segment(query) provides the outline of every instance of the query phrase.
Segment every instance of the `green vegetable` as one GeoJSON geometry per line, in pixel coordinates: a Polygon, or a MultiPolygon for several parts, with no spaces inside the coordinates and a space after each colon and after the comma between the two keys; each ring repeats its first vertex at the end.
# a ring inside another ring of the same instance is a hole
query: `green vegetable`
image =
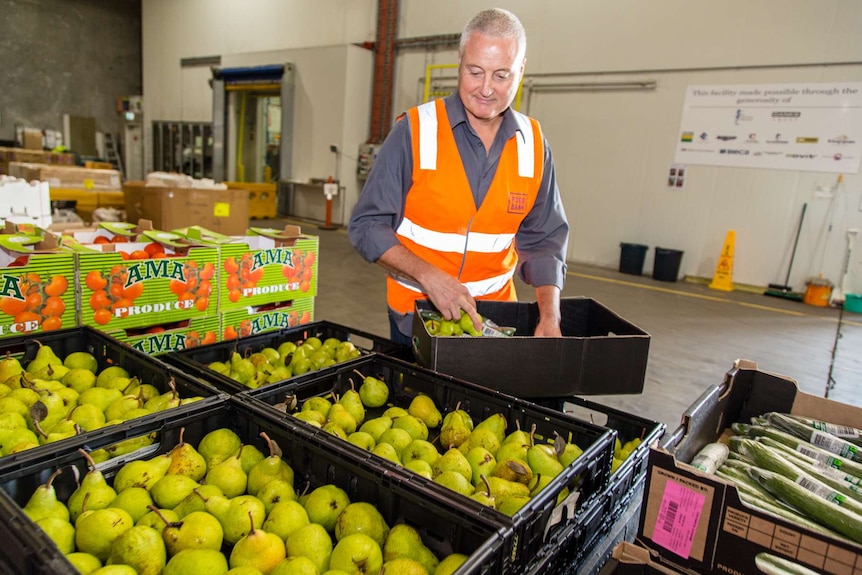
{"type": "Polygon", "coordinates": [[[829,433],[858,446],[862,446],[862,430],[851,426],[839,425],[798,415],[790,414],[783,414],[804,424],[811,428],[829,433]]]}
{"type": "Polygon", "coordinates": [[[846,536],[857,543],[862,543],[862,517],[822,498],[813,495],[803,487],[787,478],[775,473],[751,467],[748,471],[750,477],[781,501],[798,510],[809,518],[846,536]]]}
{"type": "Polygon", "coordinates": [[[767,575],[817,575],[818,572],[812,570],[793,561],[765,552],[760,552],[755,557],[755,564],[758,569],[767,575]]]}
{"type": "Polygon", "coordinates": [[[773,412],[766,415],[771,424],[784,431],[828,451],[858,462],[862,462],[862,455],[858,446],[830,433],[813,428],[793,418],[783,414],[773,412]]]}
{"type": "Polygon", "coordinates": [[[767,437],[789,447],[793,450],[813,458],[825,464],[842,470],[850,475],[862,478],[862,464],[839,456],[834,453],[820,448],[789,434],[774,428],[755,426],[750,426],[749,437],[767,437]]]}

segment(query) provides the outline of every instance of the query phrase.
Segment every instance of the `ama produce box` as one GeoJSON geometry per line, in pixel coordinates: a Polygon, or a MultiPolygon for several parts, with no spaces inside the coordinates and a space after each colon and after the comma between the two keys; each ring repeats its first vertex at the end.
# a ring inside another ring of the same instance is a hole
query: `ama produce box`
{"type": "MultiPolygon", "coordinates": [[[[769,412],[785,413],[831,423],[835,427],[853,430],[862,423],[862,409],[801,392],[793,379],[757,370],[755,362],[737,360],[722,382],[707,389],[683,415],[681,426],[662,440],[661,447],[650,450],[640,522],[637,538],[662,564],[687,573],[761,575],[768,566],[785,560],[797,565],[790,572],[858,575],[862,566],[862,543],[810,523],[806,525],[787,519],[786,504],[781,514],[773,514],[745,503],[736,485],[692,466],[693,458],[707,445],[723,439],[732,423],[750,423],[752,417],[760,417],[769,412]]],[[[810,432],[821,447],[827,447],[832,440],[825,439],[830,435],[812,426],[810,432]]],[[[812,483],[800,477],[796,485],[812,483]]],[[[862,449],[855,449],[854,461],[862,449]]],[[[839,505],[833,514],[839,516],[839,505]]]]}
{"type": "Polygon", "coordinates": [[[76,326],[75,267],[74,254],[58,247],[57,237],[52,234],[39,235],[40,231],[32,227],[27,227],[31,233],[25,233],[16,225],[7,223],[5,233],[0,233],[0,337],[35,334],[76,326]]]}
{"type": "Polygon", "coordinates": [[[81,280],[80,301],[81,314],[80,323],[104,330],[128,329],[153,326],[205,316],[216,316],[217,304],[217,265],[218,251],[215,247],[191,244],[177,233],[153,230],[149,221],[143,220],[137,224],[103,222],[98,229],[71,232],[75,240],[93,250],[78,253],[78,269],[81,280]]]}
{"type": "Polygon", "coordinates": [[[145,327],[113,330],[104,330],[107,334],[150,356],[154,356],[221,341],[220,334],[220,323],[218,315],[191,318],[191,319],[145,327]]]}
{"type": "Polygon", "coordinates": [[[219,311],[262,305],[314,297],[317,291],[317,280],[319,237],[302,234],[299,226],[287,226],[282,230],[267,228],[250,228],[246,237],[232,237],[228,243],[219,243],[219,311]]]}
{"type": "Polygon", "coordinates": [[[227,340],[295,327],[311,323],[314,318],[314,297],[269,304],[265,304],[260,306],[236,308],[220,312],[222,339],[227,340]]]}

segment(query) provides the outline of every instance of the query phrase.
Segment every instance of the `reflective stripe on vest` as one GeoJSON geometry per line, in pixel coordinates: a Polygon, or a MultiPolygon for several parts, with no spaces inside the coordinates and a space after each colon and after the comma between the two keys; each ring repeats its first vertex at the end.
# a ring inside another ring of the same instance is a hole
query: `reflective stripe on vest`
{"type": "MultiPolygon", "coordinates": [[[[514,274],[514,269],[498,276],[477,281],[467,282],[463,284],[474,298],[494,293],[503,289],[514,274]]],[[[395,276],[391,276],[398,284],[412,291],[419,293],[423,293],[421,287],[414,283],[395,276]]]]}
{"type": "Polygon", "coordinates": [[[465,251],[481,253],[497,253],[509,248],[514,240],[516,234],[489,234],[478,232],[472,232],[468,235],[433,231],[422,227],[408,219],[404,218],[395,233],[409,239],[422,246],[442,252],[459,253],[464,253],[465,251]]]}

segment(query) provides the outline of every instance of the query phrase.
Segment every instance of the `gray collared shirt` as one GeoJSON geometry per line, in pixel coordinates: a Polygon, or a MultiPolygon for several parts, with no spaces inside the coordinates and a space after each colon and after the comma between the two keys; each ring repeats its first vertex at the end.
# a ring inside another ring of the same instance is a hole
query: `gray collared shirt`
{"type": "MultiPolygon", "coordinates": [[[[348,232],[352,244],[364,259],[374,263],[384,253],[399,242],[395,230],[402,220],[406,196],[412,185],[413,158],[409,119],[405,116],[392,128],[381,148],[349,221],[348,232]]],[[[562,289],[565,282],[568,224],[556,181],[552,154],[546,138],[544,142],[544,170],[540,187],[533,209],[527,214],[515,236],[515,246],[519,256],[518,273],[527,284],[535,286],[554,285],[562,289]]],[[[447,114],[476,205],[481,205],[495,174],[505,142],[516,135],[517,123],[510,108],[503,113],[503,120],[488,154],[481,140],[469,124],[464,106],[456,93],[445,99],[447,114]]]]}

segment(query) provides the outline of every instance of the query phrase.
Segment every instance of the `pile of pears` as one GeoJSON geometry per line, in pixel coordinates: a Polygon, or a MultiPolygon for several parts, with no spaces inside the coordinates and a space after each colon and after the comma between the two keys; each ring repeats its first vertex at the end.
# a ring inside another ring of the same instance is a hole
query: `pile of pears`
{"type": "MultiPolygon", "coordinates": [[[[462,309],[460,312],[460,317],[456,320],[449,320],[444,318],[438,313],[429,313],[424,321],[425,326],[429,334],[433,336],[466,336],[479,337],[484,336],[482,332],[476,328],[471,317],[462,309]]],[[[484,321],[483,317],[478,313],[480,320],[484,321]]]]}
{"type": "Polygon", "coordinates": [[[90,469],[64,502],[53,483],[67,468],[60,468],[32,494],[22,511],[53,540],[59,549],[80,573],[98,575],[352,575],[356,574],[423,575],[451,575],[468,557],[462,554],[452,554],[440,559],[425,545],[418,531],[408,524],[389,525],[375,506],[367,502],[351,501],[346,491],[331,483],[297,492],[293,468],[282,458],[280,447],[263,432],[261,436],[268,444],[268,457],[252,444],[244,444],[231,428],[219,428],[204,435],[196,447],[184,441],[181,429],[178,442],[168,453],[125,463],[109,481],[82,449],[90,469]]]}
{"type": "MultiPolygon", "coordinates": [[[[475,425],[469,413],[459,407],[443,416],[430,396],[420,393],[414,396],[406,408],[387,404],[389,393],[388,385],[379,378],[354,370],[362,382],[357,391],[351,378],[351,387],[340,396],[312,396],[298,405],[294,395],[278,406],[286,411],[298,407],[293,416],[415,472],[462,495],[472,498],[505,514],[512,516],[582,453],[581,448],[557,435],[551,443],[534,441],[535,428],[529,432],[519,429],[506,433],[507,419],[500,413],[493,414],[475,425]],[[386,407],[378,417],[366,418],[367,410],[386,407]]],[[[562,502],[569,493],[563,488],[557,502],[562,502]]]]}
{"type": "Polygon", "coordinates": [[[611,473],[614,473],[625,460],[630,457],[636,448],[641,445],[642,441],[638,436],[623,443],[618,436],[615,440],[613,457],[612,462],[611,473]]]}
{"type": "Polygon", "coordinates": [[[182,398],[171,382],[170,389],[164,391],[131,375],[123,366],[113,365],[100,369],[95,355],[85,351],[71,352],[62,359],[47,345],[40,345],[33,359],[23,367],[19,359],[8,353],[0,362],[0,456],[12,454],[111,425],[202,399],[200,396],[182,398]]]}
{"type": "Polygon", "coordinates": [[[316,336],[311,336],[302,341],[284,341],[276,347],[267,347],[244,356],[234,350],[225,361],[216,361],[209,363],[207,367],[238,382],[246,387],[254,389],[264,385],[280,382],[295,376],[327,367],[359,357],[361,353],[352,342],[333,337],[322,340],[316,336]]]}

